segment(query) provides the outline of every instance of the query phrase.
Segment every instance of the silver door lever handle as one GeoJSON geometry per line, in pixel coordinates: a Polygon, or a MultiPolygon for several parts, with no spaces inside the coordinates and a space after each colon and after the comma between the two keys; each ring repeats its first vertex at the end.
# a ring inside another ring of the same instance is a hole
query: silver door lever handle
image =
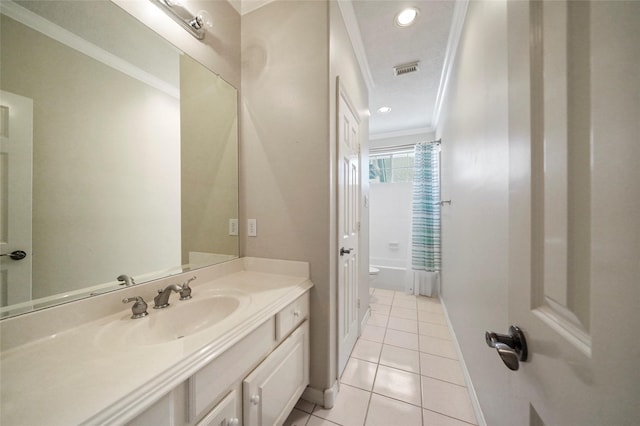
{"type": "Polygon", "coordinates": [[[27,255],[28,254],[24,251],[20,250],[15,250],[14,252],[8,253],[0,254],[0,256],[5,256],[9,257],[13,260],[20,260],[24,259],[27,255]]]}
{"type": "Polygon", "coordinates": [[[509,369],[514,371],[518,370],[520,361],[525,362],[527,359],[528,354],[526,340],[524,334],[520,328],[516,326],[510,326],[508,335],[499,334],[494,332],[487,331],[485,334],[485,339],[488,346],[496,349],[502,360],[509,369]]]}
{"type": "Polygon", "coordinates": [[[343,246],[340,250],[340,256],[344,256],[346,254],[350,254],[352,250],[354,250],[353,248],[347,249],[346,250],[343,246]]]}

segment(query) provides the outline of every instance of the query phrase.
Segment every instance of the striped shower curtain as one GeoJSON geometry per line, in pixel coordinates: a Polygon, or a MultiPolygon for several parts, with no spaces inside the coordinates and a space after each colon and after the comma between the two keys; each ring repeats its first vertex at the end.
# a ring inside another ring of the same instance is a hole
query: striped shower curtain
{"type": "Polygon", "coordinates": [[[413,287],[409,293],[434,296],[437,292],[441,262],[440,210],[440,144],[433,142],[416,143],[415,150],[413,190],[412,211],[412,253],[413,287]]]}

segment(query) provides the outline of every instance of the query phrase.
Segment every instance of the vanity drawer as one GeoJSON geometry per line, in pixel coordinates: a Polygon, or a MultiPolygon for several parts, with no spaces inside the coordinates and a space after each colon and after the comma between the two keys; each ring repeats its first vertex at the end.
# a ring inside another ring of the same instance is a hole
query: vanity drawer
{"type": "Polygon", "coordinates": [[[306,293],[287,306],[276,315],[276,341],[280,341],[285,337],[309,316],[309,293],[306,293]]]}
{"type": "Polygon", "coordinates": [[[209,412],[196,426],[239,426],[239,420],[236,414],[236,406],[238,402],[235,391],[231,391],[228,395],[209,412]]]}

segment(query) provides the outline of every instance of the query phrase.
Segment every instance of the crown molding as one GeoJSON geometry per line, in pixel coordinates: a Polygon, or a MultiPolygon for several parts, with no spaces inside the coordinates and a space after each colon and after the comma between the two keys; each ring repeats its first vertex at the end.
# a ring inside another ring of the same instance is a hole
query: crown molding
{"type": "Polygon", "coordinates": [[[230,5],[241,15],[242,15],[242,0],[227,0],[230,5]]]}
{"type": "Polygon", "coordinates": [[[180,92],[179,88],[164,80],[111,53],[59,26],[10,0],[2,0],[0,4],[0,9],[2,13],[14,20],[57,41],[62,44],[127,75],[161,91],[172,97],[180,99],[180,92]]]}
{"type": "Polygon", "coordinates": [[[455,4],[453,13],[452,22],[445,54],[445,58],[439,86],[431,122],[433,127],[437,128],[443,104],[456,56],[457,50],[460,40],[464,24],[469,3],[469,0],[457,0],[455,4]]]}
{"type": "Polygon", "coordinates": [[[228,0],[232,7],[242,16],[254,11],[276,0],[228,0]]]}
{"type": "Polygon", "coordinates": [[[386,139],[400,137],[417,135],[421,134],[430,133],[435,131],[435,129],[431,127],[425,127],[421,128],[410,129],[383,133],[370,134],[369,139],[374,140],[386,139]]]}
{"type": "Polygon", "coordinates": [[[358,22],[356,16],[355,11],[351,0],[337,0],[337,3],[342,16],[357,60],[366,85],[370,92],[375,86],[362,40],[358,22]]]}

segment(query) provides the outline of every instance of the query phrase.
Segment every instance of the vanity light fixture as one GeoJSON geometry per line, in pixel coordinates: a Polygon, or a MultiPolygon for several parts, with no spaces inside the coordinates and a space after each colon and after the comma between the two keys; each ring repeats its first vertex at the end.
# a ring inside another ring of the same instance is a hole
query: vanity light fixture
{"type": "Polygon", "coordinates": [[[376,110],[380,113],[387,113],[391,111],[391,108],[387,106],[383,106],[377,109],[379,110],[376,110]]]}
{"type": "Polygon", "coordinates": [[[183,0],[150,0],[159,7],[173,19],[177,22],[193,36],[200,40],[204,39],[206,31],[206,29],[212,27],[211,18],[208,12],[203,10],[194,15],[185,7],[183,0]]]}
{"type": "Polygon", "coordinates": [[[395,16],[395,22],[399,27],[405,27],[411,25],[415,20],[419,13],[417,8],[412,7],[403,10],[395,16]]]}

